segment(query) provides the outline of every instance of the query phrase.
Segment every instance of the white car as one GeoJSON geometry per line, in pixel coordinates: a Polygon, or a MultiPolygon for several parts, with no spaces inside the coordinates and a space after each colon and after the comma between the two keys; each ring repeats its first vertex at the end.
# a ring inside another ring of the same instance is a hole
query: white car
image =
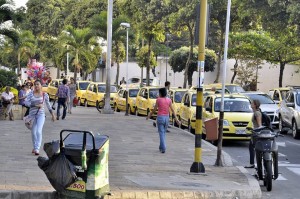
{"type": "Polygon", "coordinates": [[[295,89],[288,91],[288,92],[285,99],[281,102],[279,116],[280,118],[279,129],[282,133],[286,133],[286,128],[284,127],[291,128],[292,130],[292,136],[296,139],[300,139],[300,89],[295,89]]]}
{"type": "Polygon", "coordinates": [[[262,92],[245,92],[241,94],[248,96],[251,100],[257,99],[255,100],[259,100],[260,104],[260,108],[262,112],[266,112],[268,116],[269,116],[271,120],[271,124],[277,127],[278,127],[279,123],[279,117],[278,115],[279,111],[279,107],[277,103],[276,105],[276,102],[272,100],[270,96],[262,92]]]}

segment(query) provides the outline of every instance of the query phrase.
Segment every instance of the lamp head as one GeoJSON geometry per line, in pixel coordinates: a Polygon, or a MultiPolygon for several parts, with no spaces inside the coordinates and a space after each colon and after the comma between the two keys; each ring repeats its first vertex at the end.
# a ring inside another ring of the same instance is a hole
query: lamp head
{"type": "Polygon", "coordinates": [[[126,28],[130,28],[130,24],[128,23],[123,22],[119,25],[126,28]]]}

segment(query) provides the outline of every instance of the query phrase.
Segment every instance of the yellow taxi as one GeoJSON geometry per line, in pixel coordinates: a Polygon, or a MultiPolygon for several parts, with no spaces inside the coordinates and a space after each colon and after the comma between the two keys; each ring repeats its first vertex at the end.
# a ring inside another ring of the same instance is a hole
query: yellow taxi
{"type": "MultiPolygon", "coordinates": [[[[240,86],[236,84],[226,83],[225,84],[225,90],[226,88],[227,92],[232,93],[241,93],[246,91],[240,86]]],[[[222,84],[220,83],[214,83],[212,84],[208,84],[204,86],[205,90],[210,91],[212,87],[215,87],[217,91],[222,89],[222,84]]]]}
{"type": "Polygon", "coordinates": [[[55,94],[56,96],[57,90],[59,85],[62,84],[63,79],[53,79],[48,85],[47,92],[49,96],[50,99],[54,99],[56,98],[55,94]]]}
{"type": "Polygon", "coordinates": [[[288,87],[285,88],[276,88],[269,90],[269,94],[273,101],[275,101],[275,103],[280,104],[285,98],[288,91],[292,89],[288,87]]]}
{"type": "Polygon", "coordinates": [[[83,95],[86,91],[88,86],[91,82],[92,81],[76,81],[76,96],[79,102],[81,101],[83,95]]]}
{"type": "MultiPolygon", "coordinates": [[[[172,106],[175,113],[177,116],[179,113],[179,111],[181,104],[182,99],[184,95],[188,90],[187,89],[177,88],[171,88],[168,93],[168,95],[172,102],[172,106]]],[[[172,120],[174,119],[173,116],[174,117],[172,114],[172,120]]]]}
{"type": "MultiPolygon", "coordinates": [[[[223,139],[228,140],[249,140],[250,138],[248,134],[252,134],[245,127],[252,127],[252,120],[253,112],[251,108],[251,103],[249,98],[243,95],[235,94],[225,94],[224,97],[224,110],[223,133],[223,139]]],[[[221,94],[213,94],[215,95],[210,95],[206,97],[204,104],[203,114],[203,120],[207,120],[218,117],[219,119],[219,115],[221,103],[221,94]]],[[[203,129],[203,133],[206,134],[204,127],[203,129]]]]}
{"type": "MultiPolygon", "coordinates": [[[[104,100],[104,96],[106,91],[106,84],[103,82],[91,82],[88,86],[85,93],[83,95],[80,102],[84,104],[86,106],[94,106],[103,104],[104,100]]],[[[111,85],[110,90],[110,103],[113,108],[113,102],[115,95],[116,97],[117,92],[117,88],[115,85],[111,85]]],[[[98,108],[103,108],[101,107],[100,107],[98,108]]]]}
{"type": "MultiPolygon", "coordinates": [[[[123,88],[119,90],[117,95],[115,98],[114,107],[116,112],[122,111],[126,111],[126,96],[127,92],[125,88],[123,88]]],[[[136,98],[139,91],[139,88],[129,88],[128,91],[129,95],[128,96],[128,109],[129,113],[134,114],[135,114],[136,104],[136,98]]]]}
{"type": "MultiPolygon", "coordinates": [[[[152,111],[156,103],[156,100],[159,95],[159,87],[141,87],[136,98],[136,110],[135,108],[136,115],[143,115],[147,116],[148,115],[150,111],[152,111]]],[[[156,117],[156,113],[155,112],[152,116],[156,117]]]]}
{"type": "Polygon", "coordinates": [[[189,132],[194,133],[195,131],[196,113],[196,99],[197,95],[195,90],[188,90],[183,96],[182,98],[181,105],[177,113],[177,116],[181,123],[181,127],[184,128],[184,127],[188,128],[189,132]]]}

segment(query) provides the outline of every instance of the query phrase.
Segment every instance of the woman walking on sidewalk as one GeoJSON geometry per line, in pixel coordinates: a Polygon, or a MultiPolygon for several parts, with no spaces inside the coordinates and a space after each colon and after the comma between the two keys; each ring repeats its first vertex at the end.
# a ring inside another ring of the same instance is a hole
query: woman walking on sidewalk
{"type": "Polygon", "coordinates": [[[36,154],[34,155],[39,155],[39,151],[42,141],[42,130],[44,125],[45,119],[45,112],[44,105],[45,103],[47,107],[52,116],[52,121],[54,122],[55,121],[55,117],[54,113],[53,113],[50,105],[49,98],[48,94],[42,92],[42,88],[40,80],[36,80],[34,84],[34,91],[30,92],[25,101],[25,105],[29,107],[30,107],[29,116],[29,117],[34,118],[33,126],[32,127],[31,132],[32,136],[33,148],[32,153],[36,154]]]}
{"type": "Polygon", "coordinates": [[[159,149],[161,153],[165,153],[166,149],[166,147],[165,136],[169,121],[169,111],[171,108],[172,113],[175,117],[175,120],[178,125],[180,125],[180,124],[172,106],[172,104],[171,99],[167,97],[167,89],[165,88],[160,88],[159,91],[159,97],[157,98],[155,106],[152,112],[150,112],[146,119],[148,120],[156,111],[158,108],[157,117],[157,124],[160,140],[160,142],[159,149]]]}

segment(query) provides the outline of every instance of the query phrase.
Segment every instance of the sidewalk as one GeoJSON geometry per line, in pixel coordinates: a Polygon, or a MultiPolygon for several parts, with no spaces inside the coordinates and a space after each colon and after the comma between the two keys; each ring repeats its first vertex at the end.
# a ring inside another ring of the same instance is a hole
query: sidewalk
{"type": "MultiPolygon", "coordinates": [[[[73,115],[68,115],[65,121],[60,120],[52,123],[48,114],[43,133],[43,142],[59,139],[59,133],[61,129],[91,130],[94,134],[98,133],[108,135],[110,139],[110,149],[109,164],[111,196],[104,197],[110,199],[131,198],[142,199],[201,198],[231,198],[238,198],[242,199],[261,198],[261,191],[257,180],[253,177],[243,168],[233,166],[231,159],[227,154],[223,152],[224,167],[213,167],[216,159],[216,148],[203,140],[202,144],[203,154],[202,161],[206,170],[205,174],[191,174],[189,171],[194,159],[194,136],[180,129],[172,127],[167,135],[167,150],[165,154],[161,154],[158,149],[159,139],[156,128],[152,127],[152,121],[146,121],[143,117],[129,116],[125,117],[123,112],[108,115],[99,113],[95,108],[88,108],[78,107],[73,110],[73,115]]],[[[0,151],[1,155],[0,164],[0,198],[10,199],[39,198],[55,198],[54,191],[42,170],[37,165],[36,157],[31,154],[32,147],[31,140],[31,135],[24,125],[23,121],[0,121],[1,130],[0,137],[0,151]]],[[[46,156],[43,150],[40,156],[46,156]]]]}

